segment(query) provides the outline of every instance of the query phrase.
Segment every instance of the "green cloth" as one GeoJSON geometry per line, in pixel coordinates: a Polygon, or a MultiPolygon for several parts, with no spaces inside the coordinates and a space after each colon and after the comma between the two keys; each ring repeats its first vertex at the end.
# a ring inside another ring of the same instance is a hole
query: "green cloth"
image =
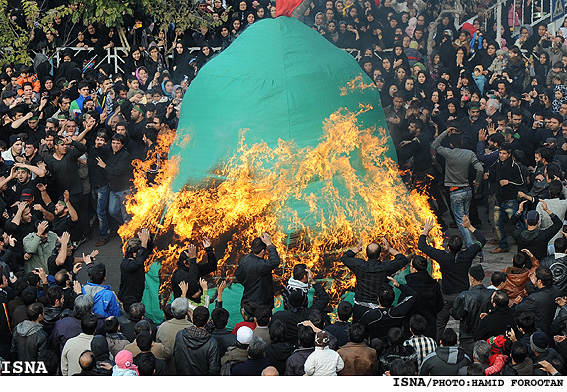
{"type": "Polygon", "coordinates": [[[163,311],[160,307],[159,289],[160,285],[159,271],[161,267],[161,263],[155,261],[150,267],[148,272],[145,275],[145,288],[142,300],[146,308],[146,317],[148,317],[158,324],[165,320],[163,311]]]}
{"type": "MultiPolygon", "coordinates": [[[[239,133],[246,128],[245,145],[250,146],[263,141],[272,149],[278,146],[278,140],[292,141],[300,148],[318,146],[324,133],[324,121],[343,107],[354,113],[360,111],[360,103],[373,105],[373,109],[357,116],[357,123],[361,129],[377,126],[387,128],[377,88],[352,89],[347,85],[357,77],[367,85],[374,85],[351,55],[333,45],[319,34],[294,18],[281,17],[255,22],[228,48],[205,65],[191,84],[183,100],[176,139],[170,149],[170,156],[179,159],[179,173],[172,182],[172,191],[177,192],[187,184],[195,186],[214,175],[212,171],[234,154],[239,145],[239,133]]],[[[314,174],[300,198],[289,197],[284,206],[296,211],[303,225],[313,227],[320,223],[320,216],[309,211],[307,196],[319,193],[327,182],[314,174]]],[[[355,149],[348,157],[361,180],[366,173],[355,149]]],[[[296,227],[290,222],[291,214],[282,214],[280,224],[290,232],[296,227]]],[[[341,178],[334,176],[333,183],[342,196],[348,192],[341,178]]],[[[389,140],[389,150],[386,154],[395,161],[395,150],[389,140]]],[[[325,214],[334,206],[320,206],[319,211],[325,214]]],[[[269,168],[275,164],[265,159],[262,167],[269,168]]],[[[334,200],[344,208],[345,198],[340,197],[334,200]]],[[[354,195],[359,205],[365,206],[366,202],[354,195]]]]}

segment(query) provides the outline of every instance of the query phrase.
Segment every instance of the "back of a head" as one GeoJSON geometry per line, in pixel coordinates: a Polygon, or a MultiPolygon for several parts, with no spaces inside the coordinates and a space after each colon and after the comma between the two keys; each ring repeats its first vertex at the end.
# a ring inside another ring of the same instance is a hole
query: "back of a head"
{"type": "Polygon", "coordinates": [[[69,273],[64,269],[63,269],[58,272],[54,275],[56,285],[64,288],[67,284],[67,282],[69,279],[69,273]]]}
{"type": "Polygon", "coordinates": [[[96,358],[94,354],[91,350],[86,350],[80,355],[79,360],[79,364],[82,370],[89,371],[94,370],[96,366],[96,358]]]}
{"type": "Polygon", "coordinates": [[[443,332],[441,338],[441,343],[443,347],[455,346],[457,343],[457,335],[453,329],[451,328],[446,328],[443,332]]]}
{"type": "Polygon", "coordinates": [[[303,325],[299,325],[298,328],[298,342],[301,347],[305,348],[309,348],[314,347],[315,343],[315,334],[312,328],[303,325]]]}
{"type": "Polygon", "coordinates": [[[173,312],[172,314],[171,307],[171,303],[167,304],[166,305],[163,309],[164,316],[166,321],[174,319],[173,312]]]}
{"type": "Polygon", "coordinates": [[[361,343],[364,341],[365,335],[365,326],[359,323],[356,323],[349,326],[348,333],[349,337],[349,341],[353,343],[361,343]]]}
{"type": "Polygon", "coordinates": [[[106,277],[106,270],[105,265],[101,263],[97,263],[90,269],[88,273],[91,283],[98,284],[102,284],[104,281],[106,277]]]}
{"type": "Polygon", "coordinates": [[[73,314],[74,318],[78,319],[82,319],[85,315],[93,313],[94,304],[93,297],[89,295],[78,295],[74,302],[73,314]]]}
{"type": "Polygon", "coordinates": [[[144,318],[146,309],[144,304],[140,302],[136,302],[131,305],[128,312],[129,318],[132,322],[137,322],[143,319],[144,318]]]}
{"type": "Polygon", "coordinates": [[[316,328],[323,329],[325,325],[325,322],[323,314],[319,309],[313,309],[309,314],[309,319],[313,324],[316,328]]]}
{"type": "Polygon", "coordinates": [[[140,376],[150,376],[154,375],[156,364],[156,359],[154,354],[150,352],[139,353],[136,357],[138,365],[137,364],[137,369],[140,376]]]}
{"type": "Polygon", "coordinates": [[[509,305],[509,297],[506,291],[502,290],[497,290],[494,294],[493,298],[493,302],[496,308],[507,308],[509,305]]]}
{"type": "Polygon", "coordinates": [[[554,248],[556,253],[566,253],[567,249],[567,239],[563,236],[561,236],[554,241],[554,248]]]}
{"type": "Polygon", "coordinates": [[[491,277],[491,284],[496,287],[505,282],[506,282],[507,276],[508,275],[504,272],[500,271],[494,271],[491,277]]]}
{"type": "Polygon", "coordinates": [[[479,363],[473,363],[467,367],[467,376],[484,376],[485,374],[484,366],[479,363]]]}
{"type": "Polygon", "coordinates": [[[37,303],[33,303],[26,308],[26,316],[27,320],[32,321],[37,321],[38,317],[44,314],[44,308],[43,304],[39,303],[35,302],[37,303]]]}
{"type": "Polygon", "coordinates": [[[549,197],[552,198],[559,198],[562,193],[563,187],[561,181],[557,180],[552,180],[549,184],[548,189],[549,197]]]}
{"type": "Polygon", "coordinates": [[[390,348],[395,350],[400,348],[403,345],[404,341],[404,337],[401,328],[396,327],[389,329],[387,336],[388,341],[390,348]]]}
{"type": "Polygon", "coordinates": [[[490,345],[487,341],[483,340],[480,340],[475,342],[473,349],[473,355],[476,360],[480,363],[485,365],[488,361],[491,354],[491,349],[490,345]]]}
{"type": "Polygon", "coordinates": [[[390,285],[383,284],[379,289],[378,295],[378,299],[379,303],[382,307],[387,307],[385,308],[391,307],[395,299],[395,294],[393,289],[390,285]]]}
{"type": "Polygon", "coordinates": [[[202,306],[199,306],[193,310],[193,321],[194,325],[201,328],[205,326],[208,321],[210,315],[209,311],[206,307],[202,306]]]}
{"type": "Polygon", "coordinates": [[[380,244],[373,242],[368,245],[368,246],[367,245],[366,252],[368,259],[378,260],[380,257],[382,249],[380,245],[380,244]]]}
{"type": "Polygon", "coordinates": [[[141,320],[137,322],[134,327],[134,332],[136,336],[141,333],[144,332],[150,332],[151,334],[151,324],[146,320],[141,320]]]}
{"type": "Polygon", "coordinates": [[[296,280],[300,280],[304,278],[307,274],[306,269],[307,271],[307,266],[303,263],[299,263],[295,265],[293,269],[293,278],[296,280]]]}
{"type": "Polygon", "coordinates": [[[152,344],[152,338],[150,333],[146,331],[144,331],[139,333],[136,337],[136,343],[139,349],[144,352],[149,351],[151,350],[152,344]]]}
{"type": "Polygon", "coordinates": [[[411,264],[415,270],[416,269],[419,273],[419,271],[426,271],[428,266],[428,262],[426,258],[420,255],[415,255],[412,257],[411,264]]]}
{"type": "Polygon", "coordinates": [[[21,297],[23,302],[25,306],[28,306],[32,304],[37,301],[37,290],[35,287],[31,287],[27,286],[22,292],[21,297]]]}
{"type": "Polygon", "coordinates": [[[106,334],[109,334],[118,332],[119,325],[119,321],[116,317],[112,316],[105,319],[104,325],[106,334]]]}
{"type": "Polygon", "coordinates": [[[89,335],[94,335],[95,332],[97,327],[98,321],[98,317],[93,314],[86,314],[81,320],[81,327],[82,333],[89,335]]]}
{"type": "Polygon", "coordinates": [[[252,338],[248,346],[248,357],[251,359],[261,359],[264,355],[267,345],[263,338],[262,338],[258,336],[252,338]]]}
{"type": "Polygon", "coordinates": [[[185,318],[189,309],[189,302],[184,298],[176,298],[171,304],[171,311],[175,319],[179,319],[180,320],[185,318]]]}
{"type": "Polygon", "coordinates": [[[229,317],[229,313],[226,309],[222,308],[215,308],[211,313],[211,319],[216,329],[224,329],[228,323],[229,317]]]}
{"type": "Polygon", "coordinates": [[[449,135],[447,139],[448,139],[450,145],[454,148],[460,148],[462,143],[462,140],[461,135],[453,133],[454,134],[449,135]]]}
{"type": "Polygon", "coordinates": [[[528,256],[524,253],[522,252],[520,253],[518,253],[513,256],[513,266],[517,268],[524,268],[526,264],[528,256]]]}
{"type": "Polygon", "coordinates": [[[553,280],[553,276],[550,269],[546,267],[541,266],[536,269],[536,279],[541,281],[544,287],[548,287],[552,285],[553,280]]]}
{"type": "Polygon", "coordinates": [[[284,342],[286,338],[287,330],[286,326],[282,321],[278,320],[274,320],[270,325],[269,327],[269,331],[270,339],[272,343],[277,343],[284,342]]]}
{"type": "Polygon", "coordinates": [[[512,344],[511,353],[511,357],[513,361],[517,363],[521,363],[525,360],[528,355],[528,350],[526,345],[520,342],[515,342],[512,344]]]}
{"type": "Polygon", "coordinates": [[[246,301],[242,303],[242,308],[248,321],[252,321],[256,312],[257,304],[254,302],[250,301],[246,301]]]}
{"type": "Polygon", "coordinates": [[[254,314],[255,319],[258,325],[263,327],[267,326],[270,321],[272,315],[272,311],[268,306],[264,305],[259,305],[256,309],[255,313],[254,314]]]}
{"type": "Polygon", "coordinates": [[[410,328],[412,333],[416,336],[420,336],[424,334],[427,329],[427,323],[426,319],[422,316],[418,314],[417,315],[413,315],[410,319],[410,328]]]}
{"type": "Polygon", "coordinates": [[[251,250],[253,254],[258,255],[264,250],[267,248],[266,244],[260,239],[262,238],[256,237],[252,242],[251,246],[251,250]]]}
{"type": "Polygon", "coordinates": [[[536,331],[534,312],[528,311],[518,311],[514,316],[514,320],[518,328],[521,328],[525,334],[530,334],[536,331]]]}
{"type": "Polygon", "coordinates": [[[417,376],[417,367],[414,361],[408,360],[404,360],[400,358],[396,358],[390,365],[390,376],[417,376]]]}
{"type": "Polygon", "coordinates": [[[462,249],[463,245],[463,241],[461,237],[456,235],[454,235],[448,238],[448,247],[450,251],[451,252],[456,254],[457,253],[462,249]]]}
{"type": "Polygon", "coordinates": [[[353,309],[353,305],[348,301],[341,301],[338,306],[337,309],[337,314],[338,318],[342,321],[348,321],[352,315],[353,309]]]}

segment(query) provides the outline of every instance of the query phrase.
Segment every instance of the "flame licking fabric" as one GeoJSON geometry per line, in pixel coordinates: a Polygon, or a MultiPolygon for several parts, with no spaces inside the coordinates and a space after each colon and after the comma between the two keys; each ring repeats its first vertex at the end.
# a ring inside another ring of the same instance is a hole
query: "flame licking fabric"
{"type": "MultiPolygon", "coordinates": [[[[398,175],[393,146],[388,134],[378,92],[351,56],[335,47],[315,32],[293,18],[280,17],[254,23],[228,48],[202,68],[185,95],[176,137],[168,153],[170,157],[152,187],[145,184],[143,164],[137,163],[135,173],[136,192],[128,202],[127,210],[134,218],[118,232],[125,239],[130,238],[139,227],[146,227],[156,234],[156,249],[147,263],[160,262],[161,299],[169,298],[169,277],[175,268],[178,257],[189,243],[198,244],[205,235],[212,240],[219,262],[218,276],[230,277],[240,256],[249,252],[250,242],[262,232],[270,233],[282,259],[282,265],[275,275],[280,282],[287,280],[294,265],[300,261],[311,267],[318,278],[329,278],[327,287],[335,301],[354,284],[354,279],[340,262],[340,255],[362,237],[366,244],[384,237],[397,249],[407,254],[416,251],[418,238],[425,219],[434,216],[429,209],[426,196],[414,191],[410,194],[398,175]]],[[[160,148],[165,154],[172,138],[166,134],[159,139],[160,148]]],[[[440,244],[443,236],[438,228],[432,232],[434,244],[440,244]]]]}
{"type": "MultiPolygon", "coordinates": [[[[276,276],[286,281],[295,263],[303,262],[312,268],[316,276],[330,278],[329,291],[335,300],[353,285],[354,281],[339,259],[343,251],[356,243],[361,236],[366,243],[385,237],[393,247],[407,254],[415,251],[422,224],[426,218],[434,217],[428,206],[427,196],[414,191],[410,195],[398,175],[396,163],[385,154],[387,133],[385,129],[359,128],[356,116],[371,108],[362,106],[357,114],[340,109],[326,120],[320,144],[313,148],[299,148],[291,141],[281,140],[276,148],[269,148],[266,143],[246,144],[246,130],[241,132],[238,151],[215,175],[230,179],[220,182],[212,181],[204,187],[183,190],[176,194],[170,193],[169,184],[177,168],[175,159],[168,161],[153,187],[146,185],[143,166],[137,163],[135,175],[136,193],[129,201],[127,209],[134,219],[119,230],[123,238],[130,238],[140,226],[159,233],[156,242],[158,249],[148,261],[147,266],[158,259],[162,264],[162,298],[169,298],[170,288],[167,277],[173,273],[179,256],[188,244],[206,236],[212,239],[214,244],[226,242],[218,273],[219,276],[230,277],[240,256],[249,252],[250,241],[264,231],[269,232],[283,260],[282,271],[276,276]],[[314,228],[305,225],[297,214],[285,204],[290,197],[308,200],[311,215],[319,222],[314,228]],[[304,192],[314,176],[323,182],[322,192],[318,194],[304,192]],[[353,154],[358,154],[367,176],[360,178],[350,159],[353,154]],[[281,227],[282,215],[292,215],[292,227],[281,227]],[[172,200],[162,222],[161,218],[168,200],[172,200]],[[340,194],[339,185],[345,186],[349,192],[340,194]],[[272,162],[268,170],[264,162],[272,162]],[[328,215],[321,211],[332,211],[328,215]]],[[[442,241],[442,234],[437,227],[432,233],[435,244],[442,241]]],[[[172,138],[160,138],[160,148],[166,149],[172,138]]]]}

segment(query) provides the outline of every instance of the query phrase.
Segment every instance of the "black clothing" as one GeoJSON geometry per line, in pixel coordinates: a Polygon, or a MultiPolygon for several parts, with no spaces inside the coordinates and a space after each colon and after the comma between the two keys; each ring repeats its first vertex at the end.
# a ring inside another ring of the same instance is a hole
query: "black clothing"
{"type": "Polygon", "coordinates": [[[473,338],[475,341],[482,340],[486,340],[494,336],[504,335],[508,327],[509,326],[515,326],[514,313],[508,306],[504,308],[493,308],[489,314],[479,321],[479,323],[473,333],[473,338]]]}
{"type": "Polygon", "coordinates": [[[239,282],[244,286],[244,290],[241,302],[241,304],[247,301],[255,302],[258,305],[265,305],[273,310],[274,292],[272,275],[272,271],[280,265],[280,259],[275,246],[272,245],[267,247],[267,251],[270,253],[267,261],[251,253],[242,257],[239,261],[239,264],[235,272],[235,276],[239,282]]]}
{"type": "Polygon", "coordinates": [[[493,290],[488,290],[483,284],[479,284],[463,292],[456,298],[450,311],[451,314],[455,319],[460,321],[459,335],[460,339],[467,338],[471,338],[480,321],[480,314],[488,312],[490,308],[493,290]]]}
{"type": "Polygon", "coordinates": [[[212,337],[217,341],[219,354],[219,358],[222,358],[226,352],[228,347],[236,345],[237,341],[237,337],[229,332],[225,329],[220,329],[216,328],[212,333],[212,337]]]}
{"type": "Polygon", "coordinates": [[[287,376],[303,376],[305,373],[304,365],[306,360],[310,354],[314,352],[314,346],[309,348],[300,348],[294,351],[288,358],[286,362],[286,369],[284,375],[287,376]]]}
{"type": "Polygon", "coordinates": [[[136,298],[136,302],[141,302],[145,285],[145,276],[144,263],[149,254],[148,250],[142,246],[137,253],[135,258],[124,258],[120,266],[121,275],[120,278],[120,285],[118,293],[118,298],[123,301],[130,296],[136,298]]]}
{"type": "Polygon", "coordinates": [[[485,237],[477,229],[473,233],[477,241],[464,251],[461,251],[455,254],[448,251],[436,249],[427,244],[425,235],[421,235],[418,242],[418,249],[439,263],[443,279],[441,282],[441,289],[444,294],[457,294],[469,289],[468,271],[475,256],[479,253],[486,242],[485,237]]]}
{"type": "Polygon", "coordinates": [[[559,291],[557,287],[553,286],[538,289],[527,297],[524,298],[522,302],[513,308],[516,312],[521,311],[529,311],[533,312],[536,323],[536,328],[539,328],[551,338],[551,326],[554,318],[556,307],[555,300],[559,295],[559,291]]]}
{"type": "Polygon", "coordinates": [[[339,348],[343,346],[349,342],[348,329],[351,324],[347,322],[340,321],[336,321],[336,322],[330,325],[324,326],[324,330],[328,332],[337,338],[339,348]]]}
{"type": "Polygon", "coordinates": [[[130,153],[123,148],[118,151],[118,152],[110,154],[105,162],[106,166],[105,168],[111,192],[116,192],[128,190],[132,184],[130,183],[133,176],[133,172],[131,162],[130,153]]]}
{"type": "Polygon", "coordinates": [[[196,257],[189,260],[189,267],[185,266],[185,260],[187,260],[187,256],[182,254],[177,264],[178,268],[174,272],[172,276],[172,289],[174,298],[179,298],[181,295],[181,289],[178,287],[180,282],[185,281],[189,286],[187,294],[187,297],[191,297],[200,290],[199,280],[201,277],[217,270],[217,260],[212,247],[204,248],[207,253],[207,263],[197,263],[196,257]]]}
{"type": "Polygon", "coordinates": [[[567,296],[567,256],[556,258],[555,259],[555,255],[547,256],[540,260],[540,265],[548,268],[551,270],[553,278],[553,285],[559,289],[560,296],[567,296]]]}
{"type": "Polygon", "coordinates": [[[286,369],[286,362],[288,358],[292,355],[295,350],[295,346],[287,342],[282,342],[274,343],[272,342],[267,348],[265,352],[266,356],[270,361],[272,366],[276,367],[280,375],[284,374],[286,369]]]}
{"type": "Polygon", "coordinates": [[[57,194],[62,194],[67,189],[71,195],[82,194],[83,190],[82,186],[82,182],[78,174],[79,171],[77,159],[87,151],[86,146],[76,141],[72,141],[67,153],[63,156],[61,160],[58,160],[52,156],[47,157],[45,161],[49,174],[54,178],[57,189],[57,194]]]}
{"type": "Polygon", "coordinates": [[[174,348],[174,357],[177,375],[219,375],[220,361],[217,341],[206,331],[195,326],[191,326],[178,332],[176,336],[174,348]]]}
{"type": "MultiPolygon", "coordinates": [[[[529,249],[536,259],[541,260],[547,255],[547,246],[549,242],[557,232],[561,229],[563,222],[558,216],[552,213],[550,217],[553,223],[550,227],[543,229],[538,228],[531,230],[526,229],[522,230],[516,228],[514,232],[514,238],[518,247],[518,253],[523,249],[529,249]]],[[[511,223],[514,224],[522,217],[516,213],[511,219],[511,223]]]]}
{"type": "Polygon", "coordinates": [[[355,253],[351,250],[347,250],[341,258],[341,262],[351,270],[356,275],[355,298],[355,302],[377,303],[378,297],[378,291],[381,284],[388,283],[387,276],[392,274],[404,267],[410,261],[402,254],[397,254],[393,260],[380,262],[380,260],[374,259],[370,259],[367,261],[355,257],[355,253]]]}
{"type": "Polygon", "coordinates": [[[286,341],[294,346],[298,341],[297,335],[298,331],[298,323],[309,319],[309,314],[314,310],[318,310],[323,311],[326,307],[329,301],[330,297],[321,284],[316,283],[312,286],[315,290],[314,304],[309,308],[293,308],[277,312],[272,317],[272,322],[275,320],[280,320],[287,326],[286,341]]]}

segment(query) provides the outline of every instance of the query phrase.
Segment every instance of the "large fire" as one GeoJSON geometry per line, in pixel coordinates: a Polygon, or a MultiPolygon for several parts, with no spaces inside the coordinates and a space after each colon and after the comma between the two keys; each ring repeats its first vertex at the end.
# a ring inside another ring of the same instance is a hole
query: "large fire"
{"type": "MultiPolygon", "coordinates": [[[[387,156],[387,130],[375,127],[362,129],[357,120],[358,115],[372,108],[363,104],[355,114],[341,108],[324,121],[323,134],[316,147],[298,148],[293,141],[279,140],[279,144],[273,148],[262,142],[250,145],[246,144],[246,130],[241,130],[239,147],[236,153],[212,175],[208,183],[172,194],[169,186],[177,171],[176,159],[165,162],[155,184],[149,187],[144,176],[147,163],[135,162],[135,181],[137,191],[128,201],[127,210],[134,217],[128,224],[121,227],[118,234],[124,239],[131,238],[141,226],[156,234],[156,249],[146,263],[147,269],[155,260],[162,263],[160,292],[162,300],[169,298],[171,291],[169,278],[175,269],[179,255],[191,243],[198,244],[205,235],[212,240],[219,258],[218,276],[230,278],[239,258],[249,252],[249,243],[262,232],[269,232],[282,260],[282,265],[274,276],[281,282],[287,281],[295,264],[301,262],[307,264],[318,278],[328,278],[327,287],[335,303],[354,283],[354,278],[340,262],[340,255],[363,238],[365,244],[385,237],[393,247],[407,255],[417,251],[417,241],[426,218],[435,218],[428,205],[427,196],[413,190],[410,194],[398,175],[397,164],[387,156]],[[318,223],[314,226],[306,223],[285,201],[296,199],[308,201],[310,220],[318,223]],[[306,190],[313,178],[323,182],[322,192],[314,194],[306,190]],[[365,168],[363,178],[353,165],[353,161],[365,168]],[[339,186],[347,189],[339,196],[339,186]]],[[[158,151],[165,155],[174,137],[160,134],[158,151]]],[[[430,239],[436,246],[442,242],[442,233],[437,226],[431,233],[430,239]]],[[[433,276],[440,279],[438,268],[435,264],[433,276]]],[[[200,258],[206,253],[201,249],[200,258]]]]}

